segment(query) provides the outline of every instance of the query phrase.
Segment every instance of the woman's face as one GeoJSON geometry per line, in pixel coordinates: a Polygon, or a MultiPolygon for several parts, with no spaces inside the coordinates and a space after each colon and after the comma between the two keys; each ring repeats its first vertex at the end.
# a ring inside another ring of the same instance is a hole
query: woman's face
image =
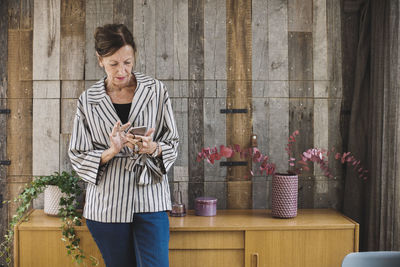
{"type": "Polygon", "coordinates": [[[129,45],[125,45],[118,50],[113,54],[109,56],[104,57],[98,56],[100,66],[103,67],[107,75],[107,80],[110,85],[120,88],[124,87],[128,85],[131,79],[132,74],[131,74],[134,63],[134,53],[133,48],[129,45]]]}

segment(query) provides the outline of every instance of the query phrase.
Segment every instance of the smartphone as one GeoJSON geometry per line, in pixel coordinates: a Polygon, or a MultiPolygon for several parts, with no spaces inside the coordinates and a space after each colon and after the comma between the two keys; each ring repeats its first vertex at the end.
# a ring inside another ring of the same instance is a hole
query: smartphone
{"type": "Polygon", "coordinates": [[[147,131],[147,126],[139,126],[137,127],[132,127],[127,131],[130,133],[134,135],[139,135],[144,136],[147,131]]]}

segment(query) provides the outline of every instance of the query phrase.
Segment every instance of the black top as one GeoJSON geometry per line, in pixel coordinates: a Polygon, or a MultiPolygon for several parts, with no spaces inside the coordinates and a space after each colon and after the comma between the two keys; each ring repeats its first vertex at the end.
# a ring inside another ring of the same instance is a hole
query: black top
{"type": "Polygon", "coordinates": [[[121,104],[119,104],[113,103],[114,106],[118,116],[119,116],[120,119],[122,124],[124,124],[128,122],[129,114],[131,106],[131,103],[121,104]]]}

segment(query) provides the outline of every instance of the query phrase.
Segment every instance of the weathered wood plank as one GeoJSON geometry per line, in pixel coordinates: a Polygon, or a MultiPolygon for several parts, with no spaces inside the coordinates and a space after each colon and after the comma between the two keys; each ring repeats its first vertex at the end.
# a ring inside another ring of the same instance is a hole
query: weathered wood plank
{"type": "Polygon", "coordinates": [[[289,31],[308,32],[312,32],[313,5],[313,0],[288,0],[288,14],[289,22],[288,20],[289,31]]]}
{"type": "Polygon", "coordinates": [[[289,38],[288,42],[289,50],[289,80],[305,81],[306,80],[313,80],[313,56],[312,52],[313,42],[312,33],[300,32],[289,32],[289,38]]]}
{"type": "MultiPolygon", "coordinates": [[[[32,30],[33,28],[33,22],[34,4],[34,0],[21,0],[21,4],[20,13],[21,14],[19,28],[22,29],[28,29],[32,30]]],[[[15,1],[18,2],[20,1],[15,1]]]]}
{"type": "MultiPolygon", "coordinates": [[[[244,148],[249,147],[252,128],[251,122],[252,120],[252,104],[251,100],[252,94],[252,40],[251,17],[251,1],[232,1],[230,0],[226,2],[227,8],[227,76],[228,83],[227,102],[227,108],[244,109],[248,109],[248,113],[236,114],[226,114],[226,122],[227,144],[238,144],[244,148]]],[[[251,181],[246,180],[250,177],[251,161],[248,161],[248,166],[241,166],[228,168],[227,177],[228,181],[244,181],[242,182],[228,184],[228,197],[227,204],[228,208],[240,208],[244,207],[251,208],[252,204],[251,189],[251,181]],[[237,201],[239,199],[245,202],[237,201]]],[[[239,155],[232,158],[233,161],[241,160],[239,155]]]]}
{"type": "Polygon", "coordinates": [[[329,94],[330,81],[314,81],[314,97],[319,98],[327,98],[329,94]]]}
{"type": "Polygon", "coordinates": [[[227,90],[228,92],[227,88],[228,84],[227,86],[227,80],[217,80],[217,97],[226,97],[227,95],[227,90]]]}
{"type": "MultiPolygon", "coordinates": [[[[7,116],[3,114],[0,118],[0,159],[7,159],[7,116]]],[[[0,204],[0,242],[4,241],[4,236],[8,227],[8,205],[0,204]]],[[[7,183],[6,177],[7,173],[7,167],[3,165],[0,165],[0,194],[2,199],[0,201],[8,200],[7,183]]],[[[8,26],[7,19],[4,25],[1,21],[5,20],[0,16],[0,30],[2,33],[5,25],[6,31],[8,26]]],[[[0,108],[4,110],[7,106],[6,99],[0,98],[0,108]]],[[[4,73],[0,73],[1,78],[2,77],[6,76],[7,70],[3,68],[4,69],[0,69],[4,73]]],[[[2,54],[2,50],[7,50],[7,46],[0,46],[0,54],[2,54]]],[[[5,264],[4,260],[0,260],[0,265],[5,264]]],[[[0,89],[1,90],[7,88],[5,84],[5,87],[0,89]]],[[[5,17],[7,18],[7,14],[5,17]]]]}
{"type": "Polygon", "coordinates": [[[174,38],[174,80],[185,80],[189,78],[188,73],[188,42],[189,38],[188,5],[188,0],[174,0],[173,3],[174,12],[173,10],[174,38]]]}
{"type": "Polygon", "coordinates": [[[217,95],[217,81],[215,80],[205,80],[204,83],[204,97],[214,97],[214,99],[217,95]]]}
{"type": "MultiPolygon", "coordinates": [[[[5,1],[4,4],[0,10],[0,58],[4,59],[8,58],[8,1],[5,1]]],[[[3,60],[1,65],[0,63],[0,99],[8,97],[7,96],[7,84],[8,78],[7,79],[8,70],[7,72],[8,66],[8,60],[3,60]]]]}
{"type": "MultiPolygon", "coordinates": [[[[346,151],[342,151],[343,145],[343,139],[340,130],[343,122],[341,117],[342,103],[342,99],[328,99],[328,122],[329,120],[328,129],[328,143],[329,149],[333,148],[337,151],[342,152],[348,152],[346,151]]],[[[344,166],[337,159],[336,161],[334,157],[330,157],[329,163],[329,167],[334,171],[333,175],[338,179],[342,179],[343,175],[342,171],[344,166]]]]}
{"type": "Polygon", "coordinates": [[[268,112],[269,116],[268,120],[269,122],[269,126],[268,133],[269,131],[268,148],[268,155],[270,156],[271,162],[275,162],[277,170],[281,172],[285,172],[288,167],[288,155],[284,149],[287,143],[287,137],[289,137],[289,98],[269,98],[269,110],[268,112]]]}
{"type": "Polygon", "coordinates": [[[59,161],[59,170],[60,172],[64,171],[68,171],[69,172],[73,170],[68,153],[69,144],[71,135],[66,133],[61,133],[59,139],[60,140],[59,145],[60,156],[59,161]]]}
{"type": "Polygon", "coordinates": [[[299,180],[298,187],[299,185],[298,200],[298,208],[302,209],[313,208],[314,208],[315,182],[313,179],[309,178],[300,178],[299,176],[299,180]]]}
{"type": "Polygon", "coordinates": [[[48,175],[59,169],[59,156],[60,110],[60,99],[33,99],[33,125],[34,125],[32,138],[33,140],[33,158],[32,171],[33,175],[48,175]],[[43,112],[43,107],[46,107],[47,112],[43,112]]]}
{"type": "Polygon", "coordinates": [[[159,0],[156,7],[155,11],[156,15],[155,17],[156,23],[156,62],[156,78],[161,79],[172,79],[174,75],[173,63],[174,57],[173,55],[174,51],[174,35],[173,31],[174,27],[173,20],[173,0],[159,0]]]}
{"type": "MultiPolygon", "coordinates": [[[[314,137],[314,129],[313,120],[314,106],[312,98],[291,98],[289,101],[289,124],[290,134],[294,132],[294,131],[299,129],[300,135],[296,137],[296,141],[293,146],[293,152],[296,157],[308,149],[313,147],[314,137]]],[[[301,175],[303,177],[311,177],[313,173],[313,168],[312,164],[309,164],[310,170],[308,171],[303,171],[301,175]]]]}
{"type": "Polygon", "coordinates": [[[21,9],[21,0],[15,0],[11,1],[7,1],[8,7],[8,29],[15,29],[15,30],[19,29],[20,25],[21,9]]]}
{"type": "Polygon", "coordinates": [[[252,73],[252,80],[269,80],[268,65],[268,1],[258,0],[253,0],[252,3],[252,73]]]}
{"type": "Polygon", "coordinates": [[[133,24],[134,34],[138,52],[137,56],[136,65],[136,70],[151,76],[155,78],[156,70],[156,22],[155,18],[156,12],[156,1],[152,0],[134,0],[134,20],[133,24]]]}
{"type": "Polygon", "coordinates": [[[313,56],[314,66],[313,70],[314,74],[314,80],[321,80],[325,81],[328,80],[328,58],[327,27],[328,27],[326,18],[327,13],[326,8],[326,0],[315,0],[313,8],[313,56]]]}
{"type": "Polygon", "coordinates": [[[23,31],[23,33],[18,30],[8,30],[8,87],[7,98],[32,98],[32,54],[27,54],[27,51],[22,52],[21,49],[27,49],[28,51],[32,51],[32,31],[23,31]],[[21,55],[27,56],[22,60],[21,55]],[[21,81],[22,77],[26,79],[26,81],[21,81]]]}
{"type": "MultiPolygon", "coordinates": [[[[171,98],[175,119],[179,135],[178,157],[173,166],[178,166],[188,168],[188,153],[189,155],[188,148],[188,100],[185,98],[171,98]]],[[[175,173],[176,176],[179,173],[175,173]]]]}
{"type": "Polygon", "coordinates": [[[8,108],[12,111],[8,117],[7,122],[7,159],[11,160],[12,164],[7,169],[7,175],[32,175],[32,99],[27,98],[19,99],[7,99],[8,108]]]}
{"type": "Polygon", "coordinates": [[[253,193],[252,191],[253,197],[252,201],[253,203],[252,209],[270,209],[271,207],[270,203],[271,201],[271,190],[272,192],[271,180],[266,180],[262,181],[253,181],[252,188],[253,186],[253,193]]]}
{"type": "Polygon", "coordinates": [[[204,124],[203,111],[203,98],[189,98],[188,101],[189,110],[188,115],[188,151],[190,151],[188,156],[189,172],[189,208],[194,208],[194,199],[197,197],[203,196],[204,192],[204,165],[196,160],[197,156],[197,152],[201,151],[204,146],[203,141],[204,130],[203,128],[204,124]]]}
{"type": "MultiPolygon", "coordinates": [[[[226,145],[226,122],[225,124],[226,115],[220,113],[220,109],[226,107],[226,100],[223,98],[204,98],[203,102],[204,112],[204,146],[213,148],[216,147],[219,149],[220,145],[226,145]]],[[[218,181],[222,182],[226,180],[226,174],[227,172],[226,167],[220,167],[218,162],[212,165],[205,161],[204,162],[204,181],[218,181]]],[[[226,161],[224,158],[222,161],[226,161]]]]}
{"type": "Polygon", "coordinates": [[[267,85],[264,87],[264,97],[289,97],[289,85],[288,81],[269,81],[267,85]]]}
{"type": "Polygon", "coordinates": [[[188,89],[188,81],[186,80],[174,80],[173,83],[173,87],[169,88],[170,97],[187,97],[189,96],[188,89]]]}
{"type": "Polygon", "coordinates": [[[50,0],[48,1],[34,0],[34,18],[33,39],[33,80],[59,80],[60,74],[60,18],[61,7],[60,6],[61,0],[50,0]]]}
{"type": "Polygon", "coordinates": [[[314,95],[314,82],[312,81],[299,81],[295,80],[297,81],[289,81],[289,89],[290,97],[313,97],[314,95]]]}
{"type": "MultiPolygon", "coordinates": [[[[358,17],[354,16],[343,21],[346,21],[346,26],[342,27],[342,17],[341,2],[330,0],[326,2],[326,17],[328,26],[327,27],[327,51],[328,57],[327,61],[328,69],[328,76],[331,83],[329,94],[330,97],[337,98],[341,98],[345,90],[343,92],[343,80],[342,73],[346,73],[347,68],[352,68],[352,65],[346,66],[342,60],[346,57],[342,55],[342,51],[345,53],[350,53],[350,55],[354,55],[354,49],[357,49],[358,37],[356,36],[352,36],[354,43],[349,42],[356,47],[346,47],[342,50],[342,28],[349,28],[353,29],[352,25],[356,26],[359,22],[358,17]],[[344,65],[344,67],[342,71],[342,61],[344,65]]],[[[353,56],[346,58],[346,60],[350,60],[353,56]]],[[[351,95],[353,90],[347,90],[351,95]]],[[[344,30],[343,36],[348,31],[344,30]]],[[[354,34],[354,31],[350,32],[354,34]]]]}
{"type": "Polygon", "coordinates": [[[251,209],[252,207],[252,182],[250,181],[246,181],[242,180],[244,181],[227,181],[227,208],[232,209],[251,209]]]}
{"type": "Polygon", "coordinates": [[[287,16],[287,1],[274,0],[270,0],[268,3],[267,13],[268,25],[268,66],[269,80],[281,80],[288,81],[288,32],[287,23],[288,25],[287,16]]]}
{"type": "Polygon", "coordinates": [[[189,183],[188,188],[189,204],[189,208],[194,208],[194,198],[204,195],[204,165],[196,161],[197,154],[204,146],[203,140],[204,130],[203,104],[204,90],[204,0],[197,1],[195,0],[188,0],[188,12],[189,18],[188,23],[189,37],[188,48],[190,52],[188,60],[189,85],[188,114],[188,151],[190,151],[188,156],[189,172],[189,183]]]}
{"type": "Polygon", "coordinates": [[[60,80],[84,80],[85,52],[84,50],[85,46],[85,0],[62,0],[61,5],[61,31],[60,35],[61,40],[60,61],[60,80]]]}
{"type": "MultiPolygon", "coordinates": [[[[330,125],[328,104],[328,99],[319,99],[315,98],[314,101],[314,147],[325,149],[329,149],[329,129],[330,125]]],[[[324,172],[320,169],[318,164],[314,164],[314,175],[324,175],[324,172]]]]}
{"type": "Polygon", "coordinates": [[[61,133],[65,134],[69,133],[68,134],[72,132],[74,118],[75,116],[77,105],[77,100],[75,99],[61,99],[61,118],[60,116],[61,124],[61,133]]]}
{"type": "Polygon", "coordinates": [[[205,196],[218,198],[217,199],[217,209],[226,209],[227,207],[227,201],[226,203],[227,195],[227,187],[225,182],[205,182],[205,196]]]}
{"type": "Polygon", "coordinates": [[[85,89],[85,81],[61,81],[61,98],[65,99],[66,98],[70,98],[77,99],[85,89]]]}
{"type": "Polygon", "coordinates": [[[133,0],[113,0],[113,23],[118,23],[123,24],[128,27],[128,28],[132,34],[133,32],[133,0]]]}
{"type": "Polygon", "coordinates": [[[31,30],[20,30],[19,57],[19,62],[20,66],[19,73],[19,79],[22,81],[30,81],[32,80],[33,72],[33,37],[33,31],[31,30]]]}
{"type": "Polygon", "coordinates": [[[204,3],[204,78],[207,80],[225,80],[227,76],[226,71],[226,0],[206,0],[204,3]]]}
{"type": "Polygon", "coordinates": [[[49,98],[59,99],[60,97],[60,81],[33,81],[33,98],[46,98],[51,99],[49,98]]]}
{"type": "Polygon", "coordinates": [[[86,43],[85,52],[85,80],[95,80],[101,78],[104,74],[103,69],[99,66],[95,51],[95,45],[94,36],[95,30],[98,26],[102,26],[109,23],[113,22],[113,0],[86,0],[85,23],[85,45],[86,43]]]}
{"type": "MultiPolygon", "coordinates": [[[[253,124],[252,126],[253,130],[252,132],[257,135],[257,139],[258,149],[264,154],[269,152],[269,144],[270,137],[269,126],[270,122],[269,118],[270,114],[269,99],[265,98],[253,98],[252,102],[252,108],[253,106],[252,112],[253,124]]],[[[253,166],[253,173],[257,174],[256,166],[253,166]]],[[[262,80],[257,82],[263,82],[262,80]]]]}

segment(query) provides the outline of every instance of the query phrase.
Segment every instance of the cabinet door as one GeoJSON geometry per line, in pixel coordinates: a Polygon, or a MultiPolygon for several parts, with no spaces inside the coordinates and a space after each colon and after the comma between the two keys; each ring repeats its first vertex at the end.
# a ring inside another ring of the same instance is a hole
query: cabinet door
{"type": "Polygon", "coordinates": [[[314,230],[254,231],[246,231],[245,242],[245,266],[248,267],[306,267],[318,267],[322,266],[327,267],[335,267],[340,266],[343,259],[347,254],[354,251],[354,229],[332,229],[330,230],[314,230]]]}

